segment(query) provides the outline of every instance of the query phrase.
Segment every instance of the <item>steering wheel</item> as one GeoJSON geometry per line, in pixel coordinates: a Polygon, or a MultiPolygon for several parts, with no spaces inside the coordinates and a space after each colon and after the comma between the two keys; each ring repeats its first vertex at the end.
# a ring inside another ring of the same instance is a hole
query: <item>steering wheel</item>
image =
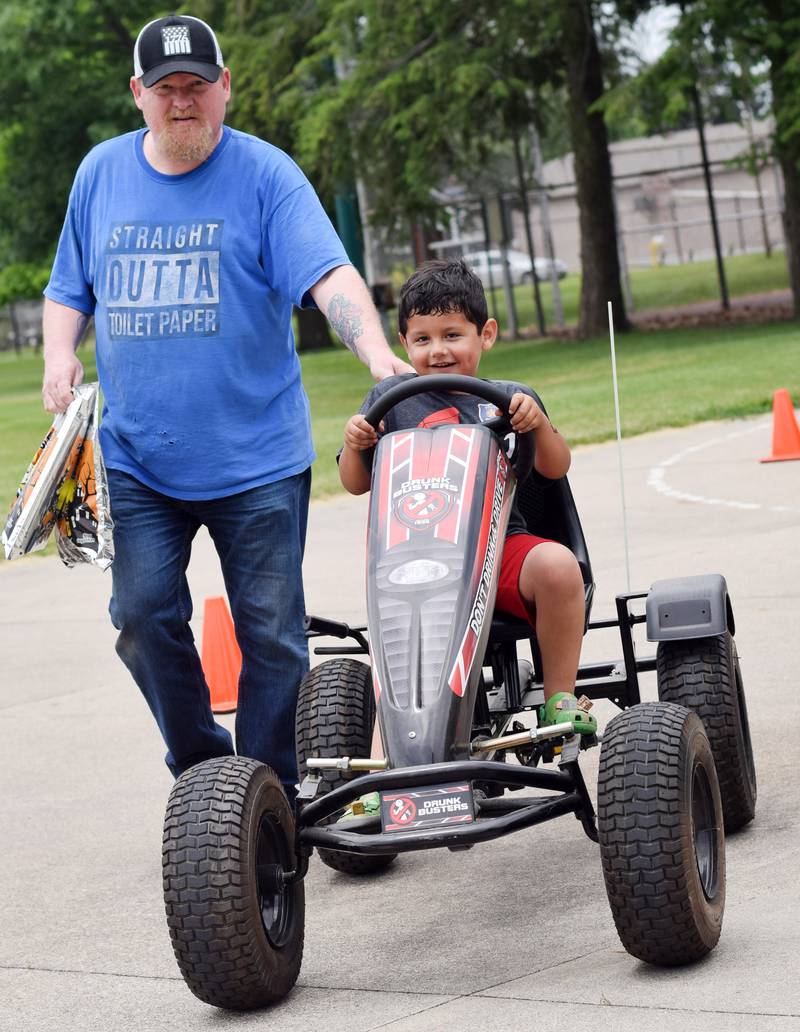
{"type": "MultiPolygon", "coordinates": [[[[416,395],[435,391],[467,393],[484,399],[492,403],[501,411],[502,415],[480,424],[503,436],[512,431],[508,406],[510,399],[504,389],[496,385],[474,377],[452,374],[433,374],[406,380],[391,388],[371,405],[364,417],[376,431],[381,421],[388,411],[400,402],[416,395]]],[[[516,434],[516,443],[509,461],[520,484],[528,477],[533,468],[535,452],[535,442],[533,430],[522,434],[516,434]]],[[[367,469],[371,470],[373,448],[361,453],[367,469]]]]}

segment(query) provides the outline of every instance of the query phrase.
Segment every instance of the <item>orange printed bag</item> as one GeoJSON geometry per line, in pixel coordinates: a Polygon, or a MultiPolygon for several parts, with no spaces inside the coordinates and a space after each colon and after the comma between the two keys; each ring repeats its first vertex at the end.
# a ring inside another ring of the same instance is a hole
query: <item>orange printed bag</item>
{"type": "Polygon", "coordinates": [[[59,555],[68,566],[76,562],[92,562],[105,570],[113,559],[112,525],[108,501],[107,480],[97,437],[99,406],[99,384],[93,383],[74,387],[75,398],[66,411],[56,416],[20,483],[0,539],[7,559],[18,558],[43,547],[54,529],[57,534],[59,555]]]}

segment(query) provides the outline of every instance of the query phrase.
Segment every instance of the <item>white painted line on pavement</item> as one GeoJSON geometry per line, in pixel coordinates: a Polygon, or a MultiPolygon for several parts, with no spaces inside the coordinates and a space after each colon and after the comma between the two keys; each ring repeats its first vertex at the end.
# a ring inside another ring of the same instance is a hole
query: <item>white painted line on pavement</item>
{"type": "Polygon", "coordinates": [[[781,505],[769,506],[762,503],[748,502],[732,499],[716,498],[682,491],[669,485],[665,472],[668,468],[676,465],[688,456],[712,447],[725,444],[729,441],[756,432],[767,430],[771,424],[768,420],[708,440],[700,444],[685,448],[664,460],[649,470],[647,483],[649,487],[666,496],[674,499],[708,505],[722,506],[742,510],[761,510],[777,513],[800,513],[800,507],[781,505]]]}

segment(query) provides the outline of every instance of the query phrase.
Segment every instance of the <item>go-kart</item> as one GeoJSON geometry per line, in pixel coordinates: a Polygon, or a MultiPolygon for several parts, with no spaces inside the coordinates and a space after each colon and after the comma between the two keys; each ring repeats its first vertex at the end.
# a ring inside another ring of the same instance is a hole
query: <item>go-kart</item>
{"type": "Polygon", "coordinates": [[[446,374],[406,380],[385,393],[365,416],[375,428],[390,408],[411,395],[431,390],[468,391],[492,403],[504,414],[487,424],[447,426],[386,433],[375,450],[368,527],[367,628],[308,617],[308,637],[333,636],[353,643],[315,650],[336,656],[313,668],[301,684],[297,714],[297,755],[302,782],[293,811],[275,774],[267,766],[239,756],[207,761],[188,770],[174,785],[165,819],[163,866],[168,923],[179,967],[192,992],[209,1004],[237,1010],[264,1006],[285,996],[299,976],[304,934],[304,879],[313,847],[328,866],[354,875],[381,870],[407,850],[462,849],[571,813],[599,848],[607,893],[619,937],[630,954],[658,966],[692,963],[714,948],[720,934],[725,898],[725,833],[741,828],[755,816],[756,780],[742,680],[734,640],[733,610],[722,575],[704,575],[657,581],[648,591],[616,596],[616,619],[590,621],[594,585],[586,544],[568,482],[532,478],[533,435],[510,432],[507,391],[486,381],[446,374]],[[599,745],[600,735],[575,735],[571,722],[539,727],[537,713],[543,700],[541,656],[530,624],[492,613],[510,503],[515,492],[525,521],[537,534],[563,542],[576,554],[585,581],[586,629],[619,627],[622,658],[580,666],[576,692],[586,700],[609,699],[621,709],[602,734],[596,813],[579,766],[581,750],[599,745]],[[657,655],[636,658],[632,627],[645,622],[657,655]],[[659,701],[641,703],[638,674],[656,671],[659,701]],[[360,795],[379,792],[380,815],[357,815],[360,795]],[[386,756],[370,757],[376,711],[386,756]],[[530,643],[531,662],[518,657],[519,641],[530,643]]]}

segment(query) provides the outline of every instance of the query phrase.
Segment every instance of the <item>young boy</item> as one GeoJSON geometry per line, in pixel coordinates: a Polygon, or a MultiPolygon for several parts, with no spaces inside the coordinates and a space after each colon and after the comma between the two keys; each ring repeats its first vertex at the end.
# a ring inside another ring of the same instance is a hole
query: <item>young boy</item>
{"type": "MultiPolygon", "coordinates": [[[[577,708],[574,693],[584,627],[584,587],[580,568],[572,552],[561,544],[529,534],[518,508],[512,507],[503,554],[495,608],[534,623],[542,657],[545,701],[539,724],[571,722],[577,733],[594,733],[596,718],[577,708]]],[[[420,267],[401,288],[398,313],[400,338],[417,375],[452,374],[476,376],[482,354],[493,346],[497,335],[497,322],[489,318],[482,283],[463,261],[431,261],[420,267]]],[[[497,415],[497,410],[471,395],[429,392],[400,403],[388,412],[380,429],[385,433],[417,426],[480,422],[497,415]]],[[[535,434],[535,459],[533,476],[554,480],[567,474],[571,457],[568,445],[537,404],[527,387],[503,383],[511,395],[509,410],[513,429],[520,433],[531,431],[535,434]]],[[[367,395],[360,412],[348,421],[339,462],[340,481],[349,492],[357,495],[370,490],[370,477],[358,453],[377,444],[378,435],[361,414],[387,390],[413,373],[384,379],[367,395]]]]}

